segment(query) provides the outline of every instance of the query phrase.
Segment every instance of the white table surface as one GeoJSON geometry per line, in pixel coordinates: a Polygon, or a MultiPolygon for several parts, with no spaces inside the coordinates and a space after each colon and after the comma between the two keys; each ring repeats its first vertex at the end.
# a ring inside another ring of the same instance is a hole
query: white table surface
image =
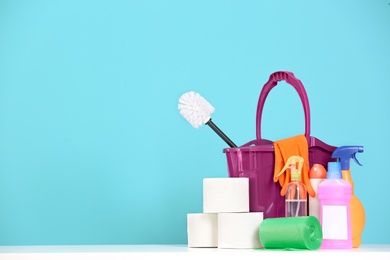
{"type": "Polygon", "coordinates": [[[108,259],[112,260],[121,259],[162,259],[162,257],[172,259],[214,259],[229,259],[242,260],[274,258],[288,257],[288,260],[298,259],[301,260],[307,259],[314,260],[324,259],[329,260],[342,258],[355,260],[362,259],[379,260],[383,259],[390,260],[390,245],[386,244],[383,245],[362,245],[358,248],[354,249],[345,249],[331,250],[327,249],[290,251],[274,250],[233,249],[203,248],[190,248],[186,245],[104,245],[54,246],[0,246],[0,260],[49,259],[95,259],[93,260],[108,259]]]}

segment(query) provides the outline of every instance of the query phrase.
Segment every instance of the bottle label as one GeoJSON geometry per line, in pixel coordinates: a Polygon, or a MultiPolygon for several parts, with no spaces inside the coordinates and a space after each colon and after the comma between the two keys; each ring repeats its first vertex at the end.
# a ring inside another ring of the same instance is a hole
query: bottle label
{"type": "Polygon", "coordinates": [[[348,225],[347,212],[347,208],[348,207],[344,206],[324,205],[322,209],[322,223],[323,239],[327,239],[348,240],[348,225]]]}

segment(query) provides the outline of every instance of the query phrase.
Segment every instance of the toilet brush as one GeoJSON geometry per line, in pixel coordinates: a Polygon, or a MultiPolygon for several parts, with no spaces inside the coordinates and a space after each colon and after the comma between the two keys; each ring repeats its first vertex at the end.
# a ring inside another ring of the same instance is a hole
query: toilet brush
{"type": "Polygon", "coordinates": [[[237,147],[213,122],[210,115],[214,112],[215,108],[204,98],[200,94],[193,91],[191,91],[182,95],[179,100],[178,108],[181,114],[193,127],[198,128],[202,125],[205,124],[209,126],[212,129],[231,147],[237,147]]]}

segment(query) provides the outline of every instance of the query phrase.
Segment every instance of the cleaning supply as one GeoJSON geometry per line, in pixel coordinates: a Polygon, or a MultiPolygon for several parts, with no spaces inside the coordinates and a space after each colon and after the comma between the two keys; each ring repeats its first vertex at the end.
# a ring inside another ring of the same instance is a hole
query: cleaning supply
{"type": "Polygon", "coordinates": [[[287,190],[285,196],[285,216],[290,217],[307,216],[307,189],[305,185],[301,180],[301,173],[304,161],[303,157],[299,156],[291,156],[287,161],[284,167],[281,171],[277,176],[277,177],[282,174],[288,169],[290,169],[291,182],[287,186],[287,190]]]}
{"type": "Polygon", "coordinates": [[[342,179],[346,180],[352,187],[352,197],[350,203],[351,218],[352,236],[352,246],[355,248],[359,247],[361,243],[361,235],[363,231],[365,224],[365,213],[364,208],[362,203],[354,194],[354,184],[352,180],[350,169],[350,159],[352,159],[360,166],[362,166],[360,162],[356,159],[356,153],[361,153],[365,150],[363,146],[340,146],[332,153],[332,158],[336,158],[341,164],[342,179]]]}
{"type": "Polygon", "coordinates": [[[329,249],[348,249],[352,248],[352,237],[350,215],[350,202],[352,195],[352,186],[346,181],[342,179],[341,168],[340,162],[329,162],[328,165],[327,179],[320,183],[318,189],[318,195],[320,202],[320,222],[323,234],[323,240],[320,248],[329,249]]]}
{"type": "Polygon", "coordinates": [[[218,248],[231,249],[245,249],[257,248],[261,247],[258,234],[258,230],[261,223],[264,217],[263,212],[250,212],[246,213],[232,212],[228,213],[218,213],[218,248]]]}
{"type": "Polygon", "coordinates": [[[321,164],[313,164],[312,168],[310,169],[309,174],[310,182],[315,192],[315,197],[313,197],[309,196],[308,200],[309,208],[309,216],[314,216],[318,218],[319,220],[320,212],[320,202],[318,196],[318,187],[320,183],[326,179],[326,171],[325,167],[321,164]]]}
{"type": "Polygon", "coordinates": [[[323,235],[319,220],[312,216],[307,216],[303,217],[290,217],[272,218],[264,219],[259,226],[259,238],[260,242],[265,249],[303,249],[316,250],[321,246],[323,235]]]}
{"type": "Polygon", "coordinates": [[[206,213],[237,212],[249,212],[249,178],[244,177],[240,178],[219,177],[215,178],[203,178],[203,212],[206,213]]]}
{"type": "Polygon", "coordinates": [[[198,128],[205,123],[207,125],[213,130],[231,147],[238,147],[211,121],[211,115],[215,110],[213,106],[203,97],[200,94],[192,91],[185,93],[180,97],[178,107],[180,113],[193,127],[198,128]]]}
{"type": "Polygon", "coordinates": [[[284,196],[287,190],[287,186],[290,182],[290,174],[279,174],[290,156],[299,156],[303,157],[304,161],[301,176],[301,180],[305,185],[310,196],[315,197],[315,192],[311,186],[308,174],[309,172],[309,151],[307,138],[303,135],[299,135],[280,140],[274,142],[274,156],[275,160],[274,169],[274,182],[279,182],[282,188],[281,191],[281,195],[284,196]]]}
{"type": "Polygon", "coordinates": [[[204,248],[214,248],[218,247],[218,213],[187,213],[187,232],[188,248],[195,248],[199,247],[204,248]]]}

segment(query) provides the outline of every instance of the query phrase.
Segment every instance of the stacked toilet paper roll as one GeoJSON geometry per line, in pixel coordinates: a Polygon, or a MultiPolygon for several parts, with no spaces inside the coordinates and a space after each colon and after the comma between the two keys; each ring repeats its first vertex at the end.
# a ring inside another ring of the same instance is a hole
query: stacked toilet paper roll
{"type": "Polygon", "coordinates": [[[218,247],[218,218],[217,214],[211,213],[195,213],[191,214],[187,214],[187,219],[188,247],[218,247]]]}
{"type": "Polygon", "coordinates": [[[262,247],[259,239],[258,232],[260,224],[263,220],[263,212],[249,212],[249,178],[205,178],[203,181],[203,213],[193,213],[187,214],[187,225],[188,247],[207,247],[230,248],[258,248],[262,247]]]}

